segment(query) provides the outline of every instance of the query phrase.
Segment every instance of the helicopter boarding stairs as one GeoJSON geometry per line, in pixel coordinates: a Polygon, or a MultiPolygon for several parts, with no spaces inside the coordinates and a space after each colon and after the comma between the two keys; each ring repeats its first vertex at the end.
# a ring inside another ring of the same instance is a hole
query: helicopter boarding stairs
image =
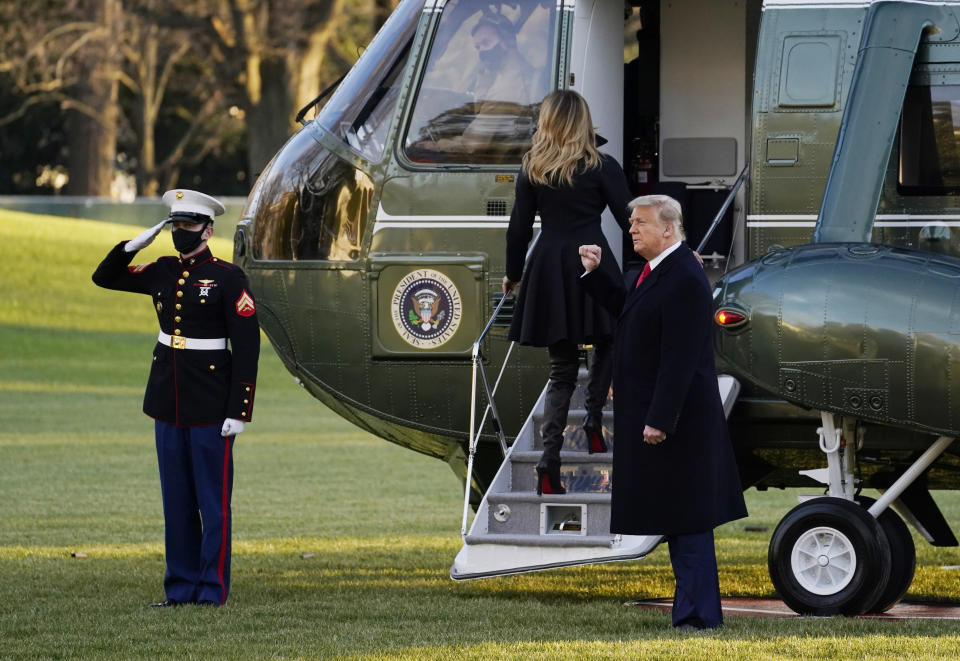
{"type": "MultiPolygon", "coordinates": [[[[571,401],[561,454],[561,480],[567,494],[538,496],[536,492],[536,465],[543,450],[541,430],[546,387],[514,442],[476,512],[473,523],[450,570],[451,578],[458,580],[489,577],[600,562],[629,560],[644,557],[662,541],[662,536],[635,536],[610,534],[612,461],[614,442],[612,401],[608,399],[603,412],[603,434],[609,452],[589,455],[586,435],[582,428],[587,372],[581,369],[571,401]]],[[[740,388],[739,384],[732,376],[720,375],[718,379],[725,415],[729,414],[740,388]]]]}

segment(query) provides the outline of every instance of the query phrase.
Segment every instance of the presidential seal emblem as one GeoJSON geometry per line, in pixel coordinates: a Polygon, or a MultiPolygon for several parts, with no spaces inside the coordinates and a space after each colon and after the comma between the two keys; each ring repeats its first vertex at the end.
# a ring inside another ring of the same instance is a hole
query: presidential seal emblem
{"type": "Polygon", "coordinates": [[[462,316],[462,307],[460,295],[454,283],[441,272],[430,269],[420,269],[411,272],[400,280],[393,293],[391,301],[392,320],[398,333],[406,342],[415,347],[425,349],[438,348],[450,340],[459,326],[462,316]]]}

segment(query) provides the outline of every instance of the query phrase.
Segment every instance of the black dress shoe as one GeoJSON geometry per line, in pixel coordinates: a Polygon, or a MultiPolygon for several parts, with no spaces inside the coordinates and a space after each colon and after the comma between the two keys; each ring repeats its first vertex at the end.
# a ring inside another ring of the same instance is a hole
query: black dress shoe
{"type": "Polygon", "coordinates": [[[710,627],[698,626],[694,624],[689,623],[685,623],[680,625],[674,626],[673,629],[684,633],[694,633],[698,632],[711,631],[718,627],[710,627]]]}
{"type": "Polygon", "coordinates": [[[168,598],[161,602],[152,603],[148,604],[148,608],[163,608],[176,607],[181,605],[181,603],[173,599],[168,598]]]}

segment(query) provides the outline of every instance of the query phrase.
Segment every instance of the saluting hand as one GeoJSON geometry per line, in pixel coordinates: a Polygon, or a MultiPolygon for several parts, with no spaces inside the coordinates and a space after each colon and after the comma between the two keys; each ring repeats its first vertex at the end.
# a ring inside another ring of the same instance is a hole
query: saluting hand
{"type": "Polygon", "coordinates": [[[124,251],[128,253],[138,251],[150,245],[168,221],[168,219],[165,219],[156,225],[144,231],[136,237],[125,244],[124,251]]]}
{"type": "Polygon", "coordinates": [[[665,439],[666,435],[665,433],[648,425],[646,425],[643,432],[644,442],[653,445],[659,444],[661,442],[665,439]]]}
{"type": "Polygon", "coordinates": [[[588,245],[581,245],[579,248],[579,254],[583,266],[586,272],[589,273],[596,269],[599,265],[601,260],[601,247],[597,245],[592,244],[588,245]]]}

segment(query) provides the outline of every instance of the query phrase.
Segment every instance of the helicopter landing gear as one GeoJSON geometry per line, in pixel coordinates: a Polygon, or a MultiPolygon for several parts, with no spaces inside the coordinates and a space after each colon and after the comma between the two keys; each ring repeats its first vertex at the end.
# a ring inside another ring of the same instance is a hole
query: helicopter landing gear
{"type": "MultiPolygon", "coordinates": [[[[892,509],[888,508],[878,516],[877,520],[885,535],[889,545],[891,554],[890,576],[887,582],[874,604],[864,612],[879,613],[886,612],[901,600],[911,585],[914,576],[916,564],[916,553],[913,538],[906,524],[892,509]]],[[[874,499],[861,495],[857,500],[862,508],[868,509],[875,503],[874,499]]]]}
{"type": "Polygon", "coordinates": [[[818,429],[821,448],[827,456],[828,468],[800,472],[827,485],[829,496],[807,500],[788,512],[775,529],[768,550],[768,567],[772,582],[785,603],[798,613],[813,615],[854,615],[883,612],[893,607],[907,592],[915,573],[916,555],[912,537],[905,523],[890,507],[954,440],[949,437],[939,437],[876,501],[866,497],[855,497],[855,452],[862,444],[853,420],[843,419],[843,432],[835,426],[833,414],[822,412],[823,426],[818,429]],[[848,445],[843,438],[857,439],[848,445]]]}
{"type": "Polygon", "coordinates": [[[850,501],[841,498],[825,497],[811,500],[798,505],[783,518],[775,530],[768,550],[768,567],[772,582],[783,601],[796,612],[806,615],[859,615],[875,604],[890,576],[891,551],[886,536],[879,524],[867,511],[850,501]]]}

